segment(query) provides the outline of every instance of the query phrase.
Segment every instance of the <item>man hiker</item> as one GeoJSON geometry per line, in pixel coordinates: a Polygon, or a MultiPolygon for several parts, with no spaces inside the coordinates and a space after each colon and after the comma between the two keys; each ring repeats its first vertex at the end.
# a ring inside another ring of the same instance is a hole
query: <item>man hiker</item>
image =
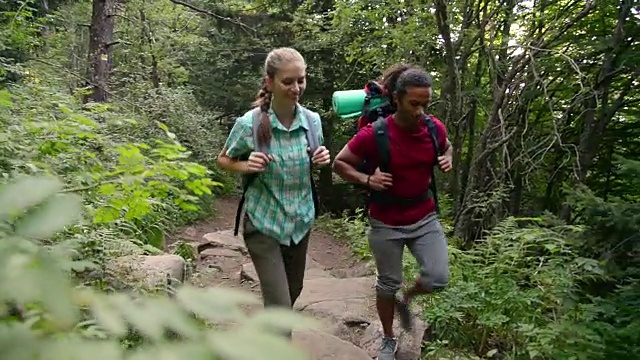
{"type": "Polygon", "coordinates": [[[393,111],[390,116],[383,117],[361,128],[339,153],[334,160],[333,171],[346,180],[367,187],[370,191],[369,214],[370,228],[368,241],[376,262],[377,271],[376,296],[377,310],[383,327],[384,335],[377,360],[394,360],[398,345],[392,328],[395,309],[399,313],[401,324],[405,329],[412,329],[412,319],[408,304],[414,296],[429,293],[445,287],[448,282],[448,244],[437,216],[437,207],[429,187],[435,165],[445,172],[452,170],[452,147],[447,138],[447,132],[443,123],[425,112],[433,94],[431,77],[425,72],[412,66],[396,65],[385,74],[382,82],[386,96],[390,97],[393,111]],[[403,277],[402,256],[405,244],[420,265],[420,275],[408,289],[399,295],[403,277]],[[364,162],[370,169],[369,173],[358,171],[364,162]]]}

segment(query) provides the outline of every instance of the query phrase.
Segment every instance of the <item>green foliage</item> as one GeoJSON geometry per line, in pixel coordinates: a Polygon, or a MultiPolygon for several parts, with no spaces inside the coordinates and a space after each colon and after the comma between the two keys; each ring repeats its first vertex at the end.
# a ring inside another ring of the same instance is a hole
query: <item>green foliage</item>
{"type": "Polygon", "coordinates": [[[369,227],[369,225],[365,218],[366,214],[362,208],[358,208],[355,215],[349,216],[345,210],[342,217],[338,218],[332,218],[328,215],[321,216],[317,221],[317,225],[337,238],[344,239],[348,239],[350,247],[356,256],[363,260],[371,260],[372,256],[367,239],[369,227]]]}
{"type": "Polygon", "coordinates": [[[178,289],[172,298],[150,294],[135,298],[124,293],[104,294],[87,288],[74,286],[70,274],[91,264],[72,259],[74,242],[63,242],[45,247],[34,238],[45,238],[72,224],[81,217],[82,201],[76,194],[63,193],[64,183],[47,175],[16,179],[0,188],[0,222],[0,269],[3,275],[0,279],[0,340],[3,350],[1,359],[85,359],[91,357],[103,359],[131,359],[180,358],[187,356],[192,359],[304,359],[303,354],[277,333],[278,331],[313,326],[312,322],[293,312],[282,310],[266,310],[250,317],[245,316],[238,305],[259,303],[257,299],[248,293],[219,288],[201,289],[185,286],[178,289]],[[137,347],[128,350],[120,342],[133,332],[143,341],[137,347]],[[230,322],[236,325],[226,330],[217,330],[215,324],[230,322]]]}
{"type": "Polygon", "coordinates": [[[81,107],[75,99],[43,86],[32,85],[13,88],[12,93],[4,93],[5,130],[4,135],[12,140],[0,149],[0,162],[5,176],[11,176],[16,173],[51,173],[60,175],[67,184],[66,192],[82,192],[92,223],[98,226],[116,226],[124,230],[125,235],[139,237],[142,241],[163,248],[163,232],[176,222],[172,217],[184,211],[197,212],[203,196],[212,194],[210,189],[223,184],[210,180],[208,171],[204,166],[188,161],[190,153],[175,140],[175,136],[163,123],[158,123],[162,136],[155,136],[140,142],[134,138],[140,125],[112,105],[90,104],[81,107]]]}
{"type": "Polygon", "coordinates": [[[193,261],[197,259],[197,255],[196,251],[193,246],[181,240],[180,240],[173,244],[174,249],[173,253],[180,256],[184,259],[188,261],[193,261]]]}
{"type": "Polygon", "coordinates": [[[23,0],[0,5],[0,83],[4,83],[8,79],[16,79],[17,75],[20,71],[20,63],[24,61],[40,44],[40,40],[37,36],[39,30],[44,20],[35,17],[36,9],[34,5],[35,1],[31,0],[23,0]]]}
{"type": "Polygon", "coordinates": [[[583,230],[577,227],[562,226],[550,227],[531,226],[520,229],[515,219],[509,218],[496,227],[483,241],[470,251],[465,252],[451,248],[451,262],[452,266],[450,286],[443,292],[429,298],[425,303],[425,316],[438,328],[438,336],[448,340],[449,344],[455,347],[469,347],[476,350],[476,354],[483,355],[494,349],[515,358],[563,358],[575,354],[581,354],[580,358],[594,358],[604,347],[601,339],[587,326],[593,317],[591,307],[580,302],[580,285],[584,282],[602,278],[604,274],[597,261],[581,257],[577,250],[574,240],[583,234],[583,230]]]}
{"type": "MultiPolygon", "coordinates": [[[[450,284],[445,290],[419,300],[425,320],[434,326],[437,340],[426,345],[425,358],[449,358],[472,359],[476,357],[463,354],[461,350],[481,356],[514,359],[631,359],[638,351],[640,317],[635,309],[638,305],[638,279],[637,243],[621,244],[616,248],[605,246],[602,253],[609,255],[601,260],[593,257],[593,243],[603,244],[604,235],[612,239],[625,239],[623,234],[638,233],[628,209],[637,207],[636,203],[611,203],[582,194],[581,216],[587,225],[566,225],[550,217],[524,219],[508,218],[503,221],[472,249],[464,252],[456,247],[456,239],[451,239],[449,248],[451,271],[450,284]],[[633,228],[617,227],[615,219],[627,219],[619,222],[633,228]]],[[[365,259],[372,259],[367,244],[367,222],[360,216],[342,219],[321,219],[322,226],[349,241],[356,255],[365,259]]],[[[404,257],[405,279],[413,279],[419,267],[407,250],[404,257]]]]}
{"type": "MultiPolygon", "coordinates": [[[[224,138],[219,126],[221,117],[217,111],[219,107],[206,102],[205,109],[197,103],[195,94],[201,89],[188,86],[188,81],[191,76],[207,82],[214,74],[211,66],[197,72],[184,66],[194,66],[190,62],[193,53],[200,57],[209,41],[203,34],[203,25],[187,8],[174,4],[168,0],[154,1],[134,0],[119,8],[122,13],[116,21],[120,44],[114,47],[110,92],[111,99],[138,120],[141,124],[129,128],[129,139],[133,142],[150,136],[164,138],[164,131],[156,126],[155,122],[166,124],[175,135],[175,139],[188,150],[190,160],[208,168],[211,172],[208,176],[213,180],[224,183],[231,183],[236,180],[217,168],[216,160],[224,138]]],[[[83,54],[87,52],[88,30],[83,24],[90,23],[91,1],[85,0],[70,3],[57,9],[50,22],[58,31],[45,39],[49,47],[48,54],[52,57],[51,64],[36,63],[29,65],[36,66],[44,72],[52,85],[68,84],[72,91],[81,91],[78,87],[84,78],[77,73],[88,66],[83,54]],[[65,69],[69,62],[74,65],[71,71],[60,73],[54,70],[65,69]]],[[[230,188],[215,188],[216,192],[230,191],[230,188]]]]}
{"type": "MultiPolygon", "coordinates": [[[[144,94],[143,100],[138,103],[144,110],[144,115],[151,120],[160,121],[167,125],[175,135],[176,140],[189,150],[189,159],[207,167],[210,172],[209,177],[218,182],[230,184],[236,180],[229,173],[217,168],[217,157],[225,139],[224,133],[220,128],[219,117],[199,106],[191,90],[185,87],[178,88],[166,89],[161,91],[151,90],[144,94]]],[[[162,130],[157,127],[147,127],[144,132],[153,136],[163,136],[162,130]]],[[[216,192],[230,192],[231,187],[215,188],[216,192]]]]}
{"type": "MultiPolygon", "coordinates": [[[[0,83],[25,82],[0,93],[0,171],[6,180],[25,174],[55,174],[63,181],[65,194],[81,194],[85,213],[78,223],[42,243],[53,247],[69,238],[81,244],[76,258],[102,262],[118,255],[161,252],[165,233],[206,214],[214,192],[231,191],[234,178],[218,170],[215,163],[224,138],[224,124],[246,110],[261,84],[261,67],[268,51],[279,46],[296,46],[309,64],[305,102],[323,115],[325,137],[334,155],[353,134],[353,121],[338,122],[330,113],[330,97],[333,90],[359,88],[391,64],[402,61],[418,64],[433,73],[435,96],[430,111],[443,120],[457,149],[455,171],[438,179],[442,203],[458,213],[443,212],[445,231],[465,234],[465,239],[451,236],[452,286],[427,303],[425,316],[436,325],[440,343],[430,344],[429,357],[476,358],[465,353],[494,358],[628,358],[638,353],[638,257],[640,163],[619,158],[637,159],[640,153],[637,80],[639,31],[637,12],[630,1],[574,2],[412,1],[264,1],[188,2],[217,16],[208,16],[168,0],[119,2],[110,59],[109,104],[81,104],[66,92],[79,96],[87,87],[89,29],[92,0],[30,2],[11,0],[0,5],[0,83]],[[504,219],[508,215],[538,217],[546,211],[562,214],[574,227],[554,219],[504,219]],[[486,239],[474,244],[467,234],[487,234],[486,239]],[[470,251],[460,252],[457,243],[465,243],[470,251]],[[572,211],[565,213],[567,197],[572,211]]],[[[358,256],[370,260],[366,221],[352,190],[322,175],[321,191],[341,200],[336,212],[348,208],[356,214],[339,221],[324,221],[333,232],[349,239],[358,256]]],[[[40,238],[52,224],[18,220],[15,226],[24,236],[40,238]]],[[[172,251],[190,260],[194,249],[179,242],[172,251]]],[[[146,331],[138,331],[121,342],[136,347],[146,331]]],[[[407,276],[415,274],[415,263],[407,253],[405,265],[407,276]]]]}

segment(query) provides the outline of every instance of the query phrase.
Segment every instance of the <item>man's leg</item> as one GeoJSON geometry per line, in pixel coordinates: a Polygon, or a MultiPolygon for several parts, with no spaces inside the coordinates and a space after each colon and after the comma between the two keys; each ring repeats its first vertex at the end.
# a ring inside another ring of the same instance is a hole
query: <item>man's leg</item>
{"type": "Polygon", "coordinates": [[[448,252],[447,241],[442,227],[436,216],[426,224],[427,230],[423,235],[407,242],[409,249],[420,266],[420,275],[415,281],[414,285],[407,290],[399,301],[397,305],[403,328],[411,329],[411,315],[409,309],[409,304],[412,298],[418,295],[427,294],[446,287],[448,283],[448,252]]]}
{"type": "Polygon", "coordinates": [[[374,255],[377,269],[376,298],[376,304],[379,317],[382,324],[384,336],[378,355],[378,360],[394,360],[397,349],[397,342],[393,330],[393,323],[395,307],[395,296],[402,284],[402,256],[404,245],[404,240],[400,239],[389,239],[384,236],[384,230],[371,229],[369,236],[369,246],[374,255]]]}
{"type": "Polygon", "coordinates": [[[281,251],[288,283],[290,299],[292,306],[302,292],[306,266],[306,262],[308,243],[310,233],[309,233],[297,244],[292,244],[288,246],[281,245],[281,251]]]}

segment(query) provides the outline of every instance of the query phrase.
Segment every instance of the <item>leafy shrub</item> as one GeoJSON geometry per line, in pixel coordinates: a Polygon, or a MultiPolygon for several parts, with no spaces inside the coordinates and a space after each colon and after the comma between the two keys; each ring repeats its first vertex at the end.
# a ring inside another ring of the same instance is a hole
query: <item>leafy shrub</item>
{"type": "Polygon", "coordinates": [[[212,181],[208,176],[209,172],[204,166],[187,161],[189,154],[164,124],[157,123],[165,138],[157,137],[142,141],[128,138],[133,134],[138,123],[104,104],[92,104],[81,107],[74,99],[45,87],[31,86],[14,88],[13,94],[5,91],[0,94],[4,105],[3,124],[4,136],[13,140],[0,148],[0,168],[6,176],[16,173],[34,174],[44,172],[58,174],[67,182],[67,192],[82,192],[93,223],[98,224],[116,223],[131,235],[142,235],[146,242],[161,248],[162,241],[153,237],[159,232],[158,227],[176,222],[176,218],[162,218],[188,211],[199,211],[200,196],[211,193],[211,188],[223,184],[212,181]]]}
{"type": "Polygon", "coordinates": [[[573,240],[582,234],[583,228],[568,226],[556,226],[552,227],[532,226],[520,229],[515,218],[509,218],[500,223],[480,244],[466,252],[451,248],[451,285],[441,293],[424,298],[425,317],[435,325],[439,338],[446,339],[453,347],[472,348],[479,355],[498,352],[518,359],[525,355],[531,358],[563,358],[584,351],[590,354],[600,352],[602,345],[601,338],[584,327],[591,316],[589,309],[580,303],[580,286],[584,280],[602,277],[603,272],[596,260],[581,257],[577,252],[573,240]]]}
{"type": "MultiPolygon", "coordinates": [[[[140,108],[144,109],[144,116],[151,120],[148,124],[153,124],[154,121],[161,121],[169,127],[174,133],[178,142],[189,149],[190,160],[205,166],[211,171],[210,176],[213,180],[226,184],[236,183],[235,177],[217,167],[217,155],[222,148],[226,137],[221,128],[218,117],[214,114],[201,108],[188,88],[173,88],[160,90],[151,89],[142,95],[138,104],[140,108]]],[[[157,126],[151,126],[146,129],[144,134],[156,137],[164,135],[157,126]]],[[[224,193],[230,191],[233,187],[217,188],[224,193]]]]}
{"type": "Polygon", "coordinates": [[[303,354],[278,335],[276,331],[311,326],[311,322],[298,314],[282,310],[266,310],[247,318],[238,306],[243,303],[255,303],[259,300],[247,293],[218,288],[201,289],[185,286],[178,289],[172,298],[150,294],[133,297],[124,293],[104,294],[88,288],[74,286],[70,276],[74,271],[94,265],[85,261],[73,260],[74,241],[64,241],[45,246],[41,240],[72,224],[81,217],[82,201],[79,196],[63,192],[64,184],[56,178],[45,176],[20,177],[0,188],[0,270],[3,275],[0,279],[0,342],[3,350],[0,359],[86,359],[92,357],[102,359],[174,359],[187,357],[191,359],[304,359],[303,354]],[[131,349],[124,348],[121,341],[133,333],[142,339],[141,344],[131,349]],[[236,325],[226,330],[218,330],[213,324],[230,321],[236,325]]]}
{"type": "MultiPolygon", "coordinates": [[[[222,183],[213,180],[211,171],[204,166],[190,160],[191,153],[176,140],[175,134],[162,122],[134,121],[130,113],[118,109],[117,104],[82,104],[76,99],[41,82],[42,74],[33,69],[24,83],[0,92],[0,171],[5,180],[19,175],[55,174],[65,182],[64,192],[81,194],[85,210],[83,219],[74,226],[66,229],[62,236],[72,236],[82,244],[80,257],[104,263],[108,258],[131,254],[159,253],[164,247],[165,234],[207,213],[213,189],[223,187],[222,183]],[[147,131],[152,125],[159,130],[147,131]]],[[[108,272],[95,270],[87,273],[87,280],[102,282],[111,276],[108,272]]]]}
{"type": "Polygon", "coordinates": [[[358,208],[354,216],[349,216],[345,210],[342,218],[332,218],[326,214],[318,218],[318,226],[323,228],[338,239],[346,239],[354,253],[362,260],[372,260],[372,255],[367,241],[368,231],[368,223],[366,219],[364,209],[358,208]]]}
{"type": "MultiPolygon", "coordinates": [[[[424,319],[434,327],[436,341],[426,344],[425,358],[475,359],[479,356],[509,359],[630,359],[640,351],[640,319],[637,311],[639,290],[637,267],[628,265],[629,257],[611,256],[611,246],[606,246],[608,257],[598,260],[591,258],[593,246],[604,234],[599,228],[615,229],[607,234],[614,244],[620,244],[634,230],[627,230],[634,222],[620,220],[636,212],[631,210],[634,204],[616,201],[615,205],[594,198],[591,193],[580,202],[580,217],[589,225],[566,225],[550,217],[527,219],[508,218],[499,223],[486,237],[468,251],[457,249],[455,239],[449,243],[451,277],[449,287],[439,293],[419,298],[418,302],[424,319]],[[608,259],[625,260],[625,266],[608,264],[608,259]],[[623,279],[615,281],[611,277],[619,273],[622,266],[625,270],[623,279]]],[[[335,234],[348,239],[358,257],[370,259],[371,255],[366,244],[366,222],[360,216],[342,219],[322,219],[320,223],[335,234]]],[[[416,262],[406,250],[404,260],[405,279],[413,279],[419,271],[416,262]]],[[[633,252],[633,243],[623,249],[633,252]]]]}

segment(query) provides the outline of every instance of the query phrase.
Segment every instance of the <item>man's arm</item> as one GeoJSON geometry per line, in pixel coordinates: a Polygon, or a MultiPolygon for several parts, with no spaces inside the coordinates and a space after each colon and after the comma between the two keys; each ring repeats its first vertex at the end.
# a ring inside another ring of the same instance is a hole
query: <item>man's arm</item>
{"type": "Polygon", "coordinates": [[[439,156],[438,159],[438,167],[442,172],[446,173],[450,171],[452,169],[453,165],[453,158],[452,160],[453,152],[453,147],[449,140],[447,138],[446,141],[445,145],[446,147],[444,152],[443,155],[439,156]]]}
{"type": "Polygon", "coordinates": [[[446,139],[446,146],[445,151],[443,155],[446,156],[452,157],[453,155],[453,148],[452,143],[448,140],[450,139],[446,139]]]}
{"type": "Polygon", "coordinates": [[[367,183],[368,175],[360,172],[355,168],[362,160],[349,149],[348,145],[345,145],[335,158],[332,167],[333,171],[346,181],[353,183],[364,185],[367,183]]]}
{"type": "Polygon", "coordinates": [[[358,131],[356,135],[349,141],[337,155],[334,160],[332,167],[334,172],[339,175],[342,179],[352,183],[366,185],[369,175],[358,171],[356,167],[369,157],[373,147],[375,147],[375,140],[372,126],[368,125],[358,131]]]}

